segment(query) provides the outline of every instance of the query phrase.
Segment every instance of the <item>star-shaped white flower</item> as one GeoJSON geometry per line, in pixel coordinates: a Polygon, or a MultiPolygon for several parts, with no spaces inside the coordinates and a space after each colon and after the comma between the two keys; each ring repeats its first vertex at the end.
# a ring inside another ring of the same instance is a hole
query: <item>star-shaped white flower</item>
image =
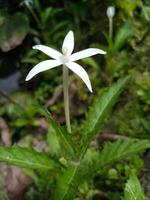
{"type": "Polygon", "coordinates": [[[64,40],[62,47],[62,53],[61,53],[54,49],[44,45],[37,45],[33,46],[33,49],[36,49],[41,51],[54,59],[52,60],[46,60],[41,62],[34,67],[28,74],[26,78],[26,82],[27,81],[31,79],[37,74],[41,72],[61,65],[65,65],[66,66],[80,77],[84,82],[90,91],[91,93],[92,91],[91,83],[87,72],[84,70],[85,69],[75,62],[74,61],[88,57],[98,54],[105,54],[106,52],[100,49],[94,48],[89,48],[72,54],[74,47],[74,35],[72,31],[69,31],[64,40]]]}

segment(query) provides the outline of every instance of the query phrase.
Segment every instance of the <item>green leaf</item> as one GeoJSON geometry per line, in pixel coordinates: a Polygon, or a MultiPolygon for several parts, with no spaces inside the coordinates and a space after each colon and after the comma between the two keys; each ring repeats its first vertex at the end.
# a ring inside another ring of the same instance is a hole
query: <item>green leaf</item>
{"type": "Polygon", "coordinates": [[[48,130],[47,136],[47,140],[50,150],[51,154],[54,155],[59,155],[61,151],[61,147],[60,144],[59,139],[56,132],[53,128],[54,127],[50,127],[48,130]]]}
{"type": "Polygon", "coordinates": [[[120,29],[119,29],[115,38],[114,47],[114,51],[116,51],[123,47],[123,46],[128,39],[132,36],[134,32],[133,28],[130,24],[126,23],[122,26],[121,27],[120,29]]]}
{"type": "Polygon", "coordinates": [[[93,150],[88,150],[81,164],[81,170],[83,170],[84,171],[80,173],[85,177],[88,176],[92,177],[101,169],[110,165],[117,161],[118,161],[129,158],[129,157],[138,153],[141,153],[148,148],[150,148],[150,141],[148,140],[134,140],[130,139],[132,140],[122,141],[124,140],[119,140],[113,143],[106,143],[106,144],[101,152],[100,152],[93,150]]]}
{"type": "Polygon", "coordinates": [[[38,105],[38,109],[40,113],[40,114],[44,115],[47,119],[48,121],[51,125],[53,128],[53,132],[54,130],[56,135],[57,134],[58,139],[59,137],[59,142],[61,146],[62,144],[62,148],[66,150],[66,152],[72,155],[74,155],[74,147],[73,142],[69,134],[66,130],[61,128],[52,118],[51,114],[46,109],[39,106],[38,105]]]}
{"type": "Polygon", "coordinates": [[[89,57],[88,58],[82,59],[82,62],[86,64],[87,65],[94,67],[95,69],[99,69],[99,65],[93,58],[89,57]]]}
{"type": "Polygon", "coordinates": [[[0,147],[0,161],[8,164],[15,165],[25,168],[35,169],[44,170],[55,170],[58,168],[59,164],[55,161],[50,158],[44,153],[36,152],[35,150],[27,148],[23,148],[16,145],[12,146],[14,147],[7,148],[5,147],[0,147]]]}
{"type": "Polygon", "coordinates": [[[144,193],[140,183],[137,177],[133,174],[127,182],[125,186],[124,194],[124,198],[121,199],[123,200],[145,200],[144,193]]]}
{"type": "Polygon", "coordinates": [[[80,151],[79,159],[76,161],[72,162],[69,167],[65,170],[63,175],[62,176],[58,178],[55,189],[53,193],[53,199],[56,200],[69,200],[73,199],[78,188],[78,185],[82,183],[83,179],[82,173],[84,173],[84,167],[82,164],[83,159],[89,144],[91,142],[92,138],[96,133],[100,131],[100,126],[101,128],[102,124],[108,115],[112,107],[115,103],[122,89],[128,80],[130,78],[128,77],[125,78],[119,81],[108,89],[104,94],[99,97],[98,98],[91,109],[90,110],[88,115],[87,120],[84,125],[84,129],[85,133],[84,137],[83,148],[81,152],[80,151]]]}
{"type": "Polygon", "coordinates": [[[142,6],[144,17],[145,15],[146,20],[150,21],[150,6],[146,6],[144,5],[142,6]]]}
{"type": "Polygon", "coordinates": [[[99,163],[101,167],[103,167],[112,163],[119,160],[126,158],[131,155],[143,152],[145,149],[150,148],[150,141],[148,140],[129,140],[125,141],[121,140],[119,140],[115,142],[110,144],[106,144],[104,148],[100,154],[99,163]]]}
{"type": "Polygon", "coordinates": [[[76,181],[75,182],[76,177],[77,179],[81,177],[78,176],[78,162],[77,165],[72,165],[67,168],[67,171],[66,169],[61,177],[60,176],[56,184],[56,186],[54,191],[52,195],[53,198],[51,199],[56,200],[69,200],[74,199],[75,192],[77,191],[77,185],[75,184],[80,183],[82,182],[76,181]]]}
{"type": "Polygon", "coordinates": [[[78,186],[83,183],[84,180],[88,180],[93,178],[98,174],[101,169],[105,167],[109,167],[112,164],[117,161],[125,160],[126,159],[131,157],[129,156],[135,155],[139,153],[142,153],[145,149],[150,148],[150,141],[148,140],[129,140],[125,141],[121,140],[119,140],[113,143],[107,143],[104,148],[101,152],[99,152],[95,150],[88,149],[83,159],[77,162],[74,162],[74,164],[68,167],[68,168],[64,173],[59,179],[56,186],[53,198],[55,199],[53,200],[68,200],[73,199],[78,189],[78,186]]]}
{"type": "Polygon", "coordinates": [[[116,102],[120,93],[125,85],[129,79],[129,76],[125,77],[127,78],[121,79],[107,90],[102,94],[98,97],[96,99],[89,111],[84,124],[83,125],[83,132],[84,136],[83,141],[83,147],[87,148],[87,146],[95,134],[99,133],[103,124],[104,121],[108,116],[113,106],[116,102]]]}

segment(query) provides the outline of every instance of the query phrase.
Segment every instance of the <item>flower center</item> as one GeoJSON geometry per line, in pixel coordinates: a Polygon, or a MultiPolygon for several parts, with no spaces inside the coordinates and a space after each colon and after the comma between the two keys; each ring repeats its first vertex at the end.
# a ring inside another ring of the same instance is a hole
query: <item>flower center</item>
{"type": "Polygon", "coordinates": [[[67,55],[64,55],[60,56],[60,59],[62,62],[64,64],[69,62],[69,56],[67,55]]]}

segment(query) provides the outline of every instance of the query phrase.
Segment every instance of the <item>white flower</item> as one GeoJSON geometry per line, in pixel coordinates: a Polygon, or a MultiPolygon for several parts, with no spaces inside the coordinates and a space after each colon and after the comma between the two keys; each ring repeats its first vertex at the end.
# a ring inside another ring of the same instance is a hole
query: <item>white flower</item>
{"type": "Polygon", "coordinates": [[[115,7],[113,6],[109,6],[107,9],[106,13],[108,17],[109,18],[113,18],[115,14],[115,7]]]}
{"type": "Polygon", "coordinates": [[[74,35],[72,31],[69,31],[64,40],[62,47],[62,53],[61,53],[54,49],[44,45],[37,45],[33,46],[33,49],[36,49],[41,51],[54,59],[52,60],[46,60],[36,65],[29,73],[26,78],[26,81],[30,80],[32,78],[37,74],[41,72],[61,65],[65,65],[66,66],[80,77],[84,82],[90,91],[91,92],[92,92],[91,81],[90,83],[89,77],[87,73],[80,65],[73,61],[75,61],[98,54],[105,54],[106,52],[102,50],[94,48],[89,48],[72,54],[74,47],[74,35]]]}

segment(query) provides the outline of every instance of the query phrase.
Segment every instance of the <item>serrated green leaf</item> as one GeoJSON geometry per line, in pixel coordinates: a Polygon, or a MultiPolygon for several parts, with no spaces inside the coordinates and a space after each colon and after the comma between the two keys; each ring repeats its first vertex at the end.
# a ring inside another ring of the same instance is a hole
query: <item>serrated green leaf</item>
{"type": "Polygon", "coordinates": [[[129,140],[125,141],[121,140],[119,140],[115,142],[110,144],[105,145],[105,146],[101,153],[100,152],[100,157],[99,162],[101,167],[105,167],[104,166],[112,163],[118,160],[120,160],[132,155],[133,154],[139,153],[144,151],[145,149],[150,148],[150,141],[148,140],[129,140]]]}
{"type": "Polygon", "coordinates": [[[148,148],[150,148],[150,141],[148,140],[127,140],[129,141],[118,140],[117,142],[111,143],[106,144],[102,152],[100,152],[93,150],[88,149],[87,153],[86,153],[84,158],[80,161],[75,163],[66,170],[57,183],[56,188],[54,195],[54,200],[68,200],[73,199],[78,189],[78,186],[83,183],[82,182],[88,178],[88,180],[94,178],[102,168],[109,166],[115,162],[130,158],[130,156],[135,155],[139,153],[141,153],[148,148]],[[59,195],[60,192],[60,197],[59,195]]]}
{"type": "Polygon", "coordinates": [[[127,182],[125,186],[124,194],[124,198],[121,199],[123,200],[145,200],[144,193],[140,183],[137,177],[133,174],[127,182]]]}
{"type": "Polygon", "coordinates": [[[93,106],[90,110],[88,115],[87,120],[84,125],[84,131],[85,131],[82,151],[80,152],[79,159],[67,168],[63,175],[59,178],[58,178],[55,189],[53,193],[53,199],[56,200],[69,200],[73,199],[78,188],[78,185],[82,183],[83,179],[82,173],[80,173],[84,171],[84,166],[82,166],[82,161],[83,159],[89,144],[90,143],[93,136],[99,131],[102,124],[108,115],[108,114],[112,107],[115,103],[122,89],[128,80],[130,78],[128,77],[125,78],[119,81],[108,89],[102,96],[97,99],[93,106]]]}
{"type": "Polygon", "coordinates": [[[141,153],[148,148],[150,148],[150,141],[148,140],[134,140],[130,139],[132,140],[122,141],[124,140],[119,140],[113,143],[107,143],[104,147],[102,151],[100,152],[93,150],[88,150],[81,164],[81,170],[83,169],[83,172],[80,173],[85,174],[84,176],[93,176],[101,169],[110,165],[117,161],[118,161],[129,158],[129,157],[138,153],[141,153]],[[83,166],[85,166],[84,169],[83,168],[83,166]]]}
{"type": "Polygon", "coordinates": [[[65,149],[67,153],[72,154],[70,155],[74,155],[74,147],[73,142],[69,134],[70,133],[66,133],[68,132],[62,128],[53,120],[51,115],[45,108],[39,107],[38,108],[38,109],[40,113],[41,114],[45,116],[53,128],[54,131],[55,129],[55,134],[56,132],[57,136],[60,140],[59,139],[61,146],[62,144],[63,149],[65,149]]]}
{"type": "Polygon", "coordinates": [[[36,152],[35,150],[27,148],[23,148],[16,145],[15,145],[12,147],[8,148],[4,147],[0,147],[0,161],[8,164],[15,165],[25,168],[35,169],[44,170],[55,170],[58,168],[59,164],[50,158],[44,153],[36,152]]]}
{"type": "Polygon", "coordinates": [[[129,79],[129,76],[125,77],[127,78],[121,79],[107,90],[101,95],[98,97],[96,99],[89,111],[84,124],[83,127],[83,132],[84,136],[83,141],[83,147],[86,148],[87,148],[87,146],[95,134],[99,132],[102,126],[104,121],[108,116],[113,106],[116,102],[120,93],[125,85],[129,79]]]}

